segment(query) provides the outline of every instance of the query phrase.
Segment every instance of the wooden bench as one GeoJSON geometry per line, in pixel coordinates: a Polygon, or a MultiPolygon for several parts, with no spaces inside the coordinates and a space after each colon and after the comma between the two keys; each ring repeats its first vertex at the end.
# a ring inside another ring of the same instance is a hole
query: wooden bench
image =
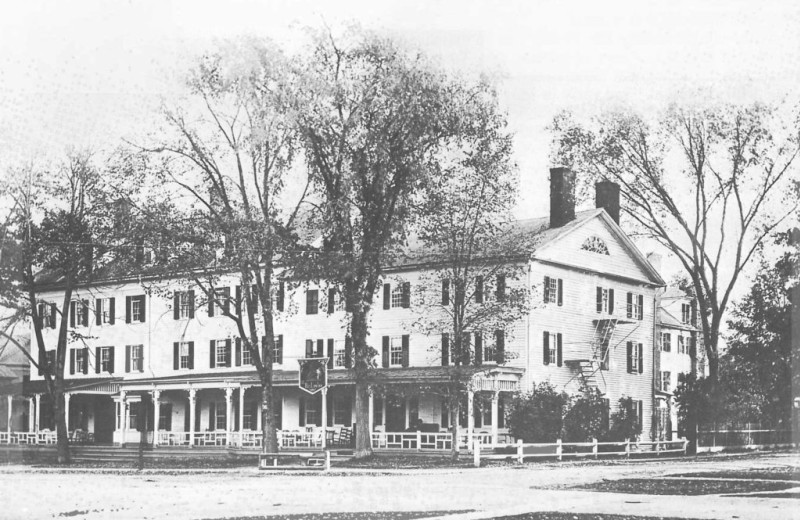
{"type": "Polygon", "coordinates": [[[326,451],[315,451],[301,452],[298,451],[294,452],[264,453],[259,454],[259,470],[292,469],[304,469],[325,470],[327,465],[328,456],[326,451]]]}

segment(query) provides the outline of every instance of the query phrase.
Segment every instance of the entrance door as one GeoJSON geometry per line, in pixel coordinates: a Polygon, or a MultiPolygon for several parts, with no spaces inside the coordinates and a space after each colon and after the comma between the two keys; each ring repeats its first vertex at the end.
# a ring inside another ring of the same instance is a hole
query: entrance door
{"type": "Polygon", "coordinates": [[[95,409],[94,426],[95,442],[101,444],[113,444],[113,434],[115,427],[116,416],[115,403],[110,397],[102,396],[98,396],[95,400],[95,409]]]}
{"type": "Polygon", "coordinates": [[[405,399],[400,397],[392,396],[387,396],[386,401],[386,432],[403,432],[406,428],[406,412],[405,399]]]}

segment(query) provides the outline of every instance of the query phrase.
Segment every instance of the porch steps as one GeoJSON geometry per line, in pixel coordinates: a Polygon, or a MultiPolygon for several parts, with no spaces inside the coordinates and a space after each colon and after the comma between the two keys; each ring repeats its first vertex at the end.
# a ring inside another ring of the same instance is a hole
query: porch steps
{"type": "MultiPolygon", "coordinates": [[[[110,462],[114,461],[121,462],[134,461],[138,460],[139,454],[138,446],[131,447],[103,446],[76,446],[71,448],[73,460],[84,462],[110,462]]],[[[233,450],[206,448],[155,448],[147,447],[142,451],[145,459],[170,458],[227,458],[233,450]]],[[[235,450],[239,455],[257,454],[256,451],[235,450]]]]}

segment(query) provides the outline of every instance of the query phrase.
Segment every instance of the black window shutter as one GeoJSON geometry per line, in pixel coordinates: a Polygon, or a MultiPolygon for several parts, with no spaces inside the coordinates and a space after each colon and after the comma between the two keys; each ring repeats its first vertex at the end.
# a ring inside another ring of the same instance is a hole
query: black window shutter
{"type": "Polygon", "coordinates": [[[479,331],[475,333],[474,344],[475,355],[474,364],[477,365],[481,365],[483,361],[483,356],[482,335],[479,331]]]}
{"type": "Polygon", "coordinates": [[[38,371],[38,375],[44,375],[44,371],[45,363],[47,363],[47,357],[45,356],[43,357],[40,350],[38,357],[38,365],[37,369],[38,371]]]}
{"type": "Polygon", "coordinates": [[[107,371],[112,374],[115,372],[115,348],[113,347],[108,347],[109,349],[109,356],[108,369],[107,371]]]}
{"type": "MultiPolygon", "coordinates": [[[[141,354],[140,358],[141,360],[138,372],[143,372],[144,370],[144,363],[145,365],[144,356],[144,352],[143,345],[140,345],[136,348],[139,348],[141,354]]],[[[190,342],[190,350],[192,344],[190,342]]]]}
{"type": "Polygon", "coordinates": [[[630,373],[632,372],[632,368],[633,348],[633,343],[629,340],[626,345],[627,347],[627,372],[630,373]]]}
{"type": "Polygon", "coordinates": [[[83,355],[82,353],[83,359],[83,372],[84,374],[88,374],[89,348],[84,348],[82,349],[83,355]]]}
{"type": "Polygon", "coordinates": [[[278,335],[277,349],[276,355],[274,361],[275,363],[282,364],[283,360],[283,335],[278,335]]]}
{"type": "Polygon", "coordinates": [[[388,368],[390,359],[389,346],[389,336],[382,336],[382,368],[388,368]]]}
{"type": "Polygon", "coordinates": [[[189,369],[194,369],[194,342],[190,340],[189,345],[189,369]]]}
{"type": "Polygon", "coordinates": [[[557,305],[559,306],[563,306],[563,280],[559,278],[557,281],[557,305]]]}
{"type": "Polygon", "coordinates": [[[409,335],[402,335],[402,367],[409,367],[409,339],[409,335]]]}
{"type": "Polygon", "coordinates": [[[90,308],[89,304],[89,300],[81,300],[81,304],[82,304],[84,310],[82,318],[82,324],[84,327],[88,327],[88,317],[90,308]]]}
{"type": "Polygon", "coordinates": [[[140,302],[140,322],[145,322],[146,320],[146,295],[142,295],[138,297],[140,302]]]}
{"type": "Polygon", "coordinates": [[[76,354],[76,350],[71,348],[70,353],[70,373],[71,375],[75,373],[75,368],[76,360],[75,361],[76,354]]]}
{"type": "Polygon", "coordinates": [[[644,303],[643,295],[638,295],[639,316],[639,320],[643,320],[644,310],[643,302],[644,303]]]}
{"type": "Polygon", "coordinates": [[[496,348],[495,352],[496,358],[496,362],[499,364],[503,364],[505,361],[505,330],[496,330],[496,348]]]}
{"type": "Polygon", "coordinates": [[[505,275],[497,275],[496,298],[498,301],[502,301],[505,297],[506,285],[506,279],[505,275]]]}
{"type": "MultiPolygon", "coordinates": [[[[125,354],[125,372],[128,373],[130,372],[131,349],[131,345],[126,345],[125,354]]],[[[175,366],[175,369],[177,369],[177,366],[175,366]]]]}
{"type": "Polygon", "coordinates": [[[190,319],[194,319],[195,294],[194,290],[189,290],[188,293],[188,306],[189,304],[188,310],[188,314],[190,319]]]}
{"type": "Polygon", "coordinates": [[[544,278],[543,299],[544,303],[548,303],[549,301],[550,277],[546,276],[544,278]]]}
{"type": "Polygon", "coordinates": [[[639,342],[638,347],[638,371],[640,374],[643,373],[643,344],[639,342]]]}
{"type": "Polygon", "coordinates": [[[347,335],[345,337],[345,368],[352,368],[353,348],[351,336],[347,335]]]}
{"type": "Polygon", "coordinates": [[[326,421],[328,427],[332,427],[334,423],[333,422],[334,411],[333,400],[333,396],[331,392],[326,392],[326,402],[327,414],[326,421]]]}
{"type": "Polygon", "coordinates": [[[484,281],[482,275],[476,277],[475,299],[476,303],[481,304],[483,303],[484,281]]]}
{"type": "Polygon", "coordinates": [[[556,337],[557,343],[557,366],[560,367],[562,366],[562,335],[561,333],[557,333],[556,337]]]}
{"type": "Polygon", "coordinates": [[[285,282],[281,281],[279,284],[276,305],[278,311],[283,311],[284,309],[285,286],[285,282]]]}
{"type": "Polygon", "coordinates": [[[446,279],[441,281],[442,282],[441,305],[445,306],[449,305],[450,298],[449,293],[449,287],[450,281],[446,279]]]}
{"type": "MultiPolygon", "coordinates": [[[[173,366],[174,370],[178,370],[180,367],[180,346],[179,342],[173,342],[173,366]]],[[[128,350],[128,359],[130,359],[130,350],[128,350]]],[[[130,361],[129,360],[126,366],[130,367],[129,366],[130,361]]],[[[125,370],[129,372],[129,369],[125,370]]],[[[127,348],[130,349],[130,347],[127,348]]]]}
{"type": "Polygon", "coordinates": [[[100,326],[102,323],[102,301],[101,299],[97,299],[96,298],[95,303],[96,325],[100,326]]]}
{"type": "Polygon", "coordinates": [[[215,313],[215,302],[217,295],[216,291],[212,289],[208,292],[209,297],[208,306],[208,317],[214,317],[215,313]]]}
{"type": "Polygon", "coordinates": [[[441,403],[440,410],[441,408],[440,421],[441,427],[445,429],[449,428],[449,407],[446,398],[442,398],[441,403]]]}
{"type": "Polygon", "coordinates": [[[334,369],[334,364],[333,360],[334,358],[334,339],[328,339],[327,344],[327,354],[328,358],[327,365],[329,369],[334,369]]]}
{"type": "MultiPolygon", "coordinates": [[[[56,326],[56,322],[57,308],[55,303],[51,303],[50,306],[50,328],[55,330],[56,326]]],[[[113,298],[112,301],[113,303],[113,298]]]]}
{"type": "Polygon", "coordinates": [[[313,356],[314,344],[313,340],[308,339],[310,340],[306,340],[305,355],[306,358],[312,358],[313,356]]]}
{"type": "Polygon", "coordinates": [[[633,294],[629,291],[627,294],[627,318],[631,318],[632,316],[633,298],[633,294]]]}
{"type": "Polygon", "coordinates": [[[301,396],[299,402],[299,426],[304,426],[306,425],[305,410],[305,396],[301,396]]]}
{"type": "Polygon", "coordinates": [[[328,288],[327,314],[333,314],[335,311],[335,306],[336,288],[328,288]]]}
{"type": "Polygon", "coordinates": [[[96,347],[95,350],[95,373],[98,374],[101,372],[101,347],[96,347]]]}
{"type": "Polygon", "coordinates": [[[70,317],[69,318],[70,327],[75,329],[76,317],[75,319],[76,311],[76,302],[74,301],[70,301],[69,310],[70,317]]]}
{"type": "Polygon", "coordinates": [[[391,287],[388,283],[383,285],[383,309],[386,310],[390,309],[391,305],[391,287]]]}
{"type": "Polygon", "coordinates": [[[131,298],[130,296],[126,296],[126,323],[131,323],[131,298]]]}
{"type": "Polygon", "coordinates": [[[402,285],[402,308],[410,308],[410,301],[411,297],[410,286],[410,282],[404,282],[402,285]]]}
{"type": "Polygon", "coordinates": [[[319,339],[317,340],[315,356],[318,357],[324,357],[324,343],[325,343],[323,339],[319,339]]]}
{"type": "Polygon", "coordinates": [[[608,312],[609,314],[613,314],[614,310],[614,289],[609,289],[609,301],[608,308],[609,306],[608,312]]]}
{"type": "Polygon", "coordinates": [[[216,428],[216,403],[212,400],[209,404],[209,417],[208,430],[213,432],[216,428]]]}
{"type": "Polygon", "coordinates": [[[225,340],[225,366],[227,367],[231,367],[232,365],[231,360],[232,362],[231,355],[231,339],[229,338],[225,340]]]}
{"type": "Polygon", "coordinates": [[[545,331],[543,333],[543,365],[549,365],[550,361],[549,354],[549,332],[545,331]]]}
{"type": "Polygon", "coordinates": [[[235,337],[235,366],[241,366],[242,362],[242,341],[240,337],[235,337]]]}
{"type": "Polygon", "coordinates": [[[180,292],[176,291],[173,297],[173,320],[179,320],[180,316],[180,292]]]}
{"type": "Polygon", "coordinates": [[[242,288],[240,284],[235,287],[235,296],[234,300],[235,304],[235,313],[241,316],[243,307],[242,302],[242,288]]]}
{"type": "Polygon", "coordinates": [[[461,343],[460,352],[461,364],[465,366],[470,365],[470,352],[471,340],[470,333],[464,332],[461,337],[461,343]]]}
{"type": "Polygon", "coordinates": [[[216,362],[216,354],[215,350],[216,350],[215,346],[216,342],[215,340],[210,340],[209,346],[210,344],[209,352],[210,356],[209,360],[209,364],[210,368],[215,368],[216,362]]]}
{"type": "Polygon", "coordinates": [[[599,285],[596,289],[596,312],[601,314],[602,310],[602,289],[599,285]]]}
{"type": "Polygon", "coordinates": [[[442,366],[449,366],[449,336],[447,333],[443,333],[441,337],[441,362],[442,366]]]}

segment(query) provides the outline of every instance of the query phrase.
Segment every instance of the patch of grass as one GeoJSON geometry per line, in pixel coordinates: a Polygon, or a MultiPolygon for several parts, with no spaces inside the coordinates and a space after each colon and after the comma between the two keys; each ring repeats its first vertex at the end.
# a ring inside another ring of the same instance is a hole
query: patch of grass
{"type": "Polygon", "coordinates": [[[759,493],[747,495],[721,495],[724,497],[743,497],[770,498],[777,498],[796,499],[800,499],[800,492],[786,492],[784,493],[759,493]]]}
{"type": "Polygon", "coordinates": [[[684,473],[667,475],[673,477],[686,477],[690,478],[695,477],[714,478],[737,479],[787,480],[800,481],[800,468],[784,467],[778,468],[753,468],[742,470],[714,471],[708,472],[684,473]]]}
{"type": "Polygon", "coordinates": [[[792,483],[738,480],[694,480],[690,479],[682,480],[654,479],[621,479],[619,480],[612,480],[575,487],[579,489],[585,489],[593,491],[620,493],[662,495],[702,495],[732,493],[740,493],[781,490],[796,487],[792,483]]]}
{"type": "Polygon", "coordinates": [[[300,514],[272,515],[261,516],[229,517],[214,519],[204,519],[207,520],[407,520],[473,512],[473,510],[450,510],[448,511],[397,511],[375,512],[346,512],[340,513],[332,512],[328,513],[300,514]]]}

